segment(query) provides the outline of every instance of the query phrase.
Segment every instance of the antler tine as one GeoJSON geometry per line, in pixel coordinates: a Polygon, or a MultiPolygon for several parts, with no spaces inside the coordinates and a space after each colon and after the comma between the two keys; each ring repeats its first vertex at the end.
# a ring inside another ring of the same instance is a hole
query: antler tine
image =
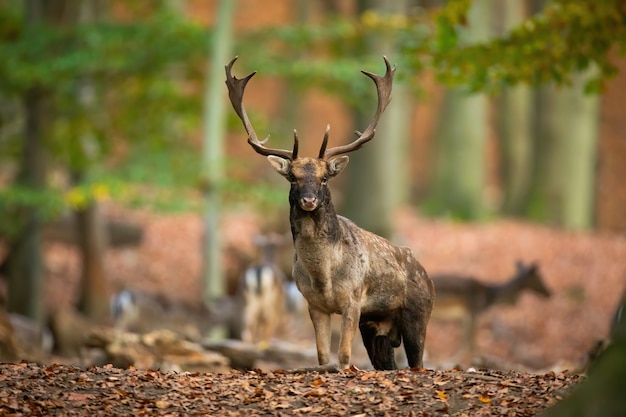
{"type": "MultiPolygon", "coordinates": [[[[323,154],[323,158],[328,159],[335,156],[351,152],[360,148],[374,137],[377,124],[381,115],[384,111],[391,100],[391,96],[393,77],[396,70],[395,64],[392,68],[387,56],[383,56],[386,67],[386,71],[384,76],[382,76],[365,71],[361,71],[363,74],[372,79],[376,86],[378,99],[377,109],[370,123],[363,133],[355,130],[355,134],[359,136],[356,140],[346,145],[335,147],[319,153],[323,154]]],[[[325,136],[324,145],[328,139],[325,136]]]]}
{"type": "Polygon", "coordinates": [[[245,129],[248,134],[248,142],[253,149],[258,153],[265,156],[272,155],[279,156],[291,160],[297,158],[297,138],[294,136],[294,150],[290,151],[286,150],[269,148],[264,146],[269,139],[269,135],[263,141],[259,141],[257,136],[251,124],[243,105],[243,97],[246,86],[248,82],[256,73],[256,71],[241,79],[232,75],[232,68],[239,56],[235,56],[225,67],[226,77],[226,83],[229,93],[229,97],[233,108],[242,122],[245,129]]]}
{"type": "Polygon", "coordinates": [[[296,129],[295,128],[293,132],[294,134],[294,142],[293,149],[291,153],[292,157],[291,159],[294,160],[298,157],[298,154],[299,142],[296,129]]]}
{"type": "Polygon", "coordinates": [[[329,137],[330,124],[327,124],[327,125],[323,140],[320,150],[318,158],[322,159],[324,156],[326,149],[329,137]]]}

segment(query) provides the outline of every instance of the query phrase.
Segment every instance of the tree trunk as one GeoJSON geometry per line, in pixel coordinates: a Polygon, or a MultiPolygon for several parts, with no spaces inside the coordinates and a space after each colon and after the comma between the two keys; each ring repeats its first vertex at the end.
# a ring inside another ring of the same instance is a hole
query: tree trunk
{"type": "MultiPolygon", "coordinates": [[[[7,304],[8,311],[18,313],[41,322],[43,318],[42,307],[42,291],[43,259],[41,247],[41,222],[37,213],[37,207],[23,206],[20,220],[20,229],[9,250],[10,259],[8,263],[8,290],[9,294],[7,304]]],[[[45,188],[45,179],[43,137],[45,118],[44,104],[46,99],[44,93],[33,87],[23,97],[25,122],[24,123],[24,137],[17,184],[35,192],[45,188]]],[[[38,25],[43,19],[43,2],[39,0],[28,0],[25,4],[25,25],[38,25]]]]}
{"type": "Polygon", "coordinates": [[[531,195],[527,208],[529,216],[537,220],[562,226],[571,229],[586,229],[593,225],[593,209],[599,114],[599,97],[595,95],[586,95],[582,90],[590,73],[580,73],[573,76],[573,85],[569,87],[550,85],[541,88],[539,95],[537,132],[538,144],[537,166],[531,188],[531,195]]]}
{"type": "MultiPolygon", "coordinates": [[[[79,310],[89,318],[95,321],[102,321],[109,317],[109,291],[105,260],[108,242],[105,226],[101,218],[98,201],[92,199],[86,206],[75,211],[79,255],[81,260],[81,284],[78,305],[79,310]]],[[[101,16],[103,10],[99,0],[82,1],[74,12],[74,16],[70,17],[75,24],[88,24],[96,22],[101,16]]],[[[90,80],[86,79],[79,85],[78,96],[79,105],[87,109],[93,111],[96,104],[94,88],[90,80]]],[[[83,133],[80,139],[85,149],[96,149],[94,137],[89,133],[83,133]]],[[[75,183],[79,184],[84,178],[90,167],[85,163],[74,174],[75,183]]],[[[91,157],[86,150],[84,158],[87,162],[91,157]]]]}
{"type": "Polygon", "coordinates": [[[81,263],[81,284],[79,308],[86,316],[95,321],[102,321],[109,316],[109,295],[108,281],[105,266],[105,256],[107,244],[104,225],[100,213],[99,206],[96,201],[92,201],[85,207],[75,212],[75,216],[78,235],[79,248],[81,263]]]}
{"type": "Polygon", "coordinates": [[[207,185],[205,200],[206,207],[204,215],[205,228],[203,260],[203,275],[204,301],[209,304],[224,295],[225,291],[224,277],[221,259],[222,255],[221,235],[219,230],[221,202],[220,193],[220,187],[223,180],[223,161],[224,115],[225,111],[224,94],[224,77],[223,66],[229,59],[230,54],[232,17],[235,9],[235,1],[227,0],[220,0],[215,25],[215,36],[208,62],[209,72],[207,78],[204,102],[204,144],[203,167],[207,185]]]}
{"type": "MultiPolygon", "coordinates": [[[[396,77],[393,88],[392,100],[381,119],[376,132],[376,137],[366,146],[350,156],[351,160],[344,193],[345,197],[344,207],[346,215],[361,227],[385,237],[391,237],[393,230],[392,218],[398,205],[406,201],[409,179],[407,160],[410,136],[410,122],[411,98],[407,87],[396,77]]],[[[407,0],[388,2],[378,1],[359,1],[360,13],[367,9],[373,9],[382,14],[405,14],[409,5],[407,0]]],[[[392,39],[375,39],[370,41],[369,50],[382,59],[382,55],[387,55],[393,66],[395,46],[392,39]]],[[[369,123],[374,113],[375,100],[367,111],[354,111],[355,129],[362,131],[369,123]]],[[[380,69],[371,69],[376,73],[382,73],[380,69]]]]}
{"type": "MultiPolygon", "coordinates": [[[[8,311],[18,313],[38,321],[42,320],[41,289],[43,270],[43,257],[41,249],[41,222],[37,213],[37,207],[23,206],[21,211],[20,230],[11,245],[9,252],[10,259],[8,263],[9,281],[8,311]]],[[[30,90],[24,98],[25,110],[25,128],[20,171],[17,183],[33,191],[42,190],[45,186],[45,177],[43,165],[44,156],[41,133],[43,121],[43,96],[36,91],[30,90]]]]}
{"type": "MultiPolygon", "coordinates": [[[[532,89],[526,85],[519,85],[504,88],[502,94],[498,100],[499,117],[498,122],[501,155],[500,160],[500,168],[502,195],[501,212],[506,215],[519,216],[524,214],[525,203],[528,197],[531,174],[533,166],[532,113],[532,89]]],[[[521,23],[527,16],[525,2],[517,0],[504,0],[500,2],[502,23],[501,33],[506,33],[521,23]]]]}
{"type": "Polygon", "coordinates": [[[434,206],[436,211],[442,213],[465,219],[476,219],[481,217],[483,213],[483,193],[485,181],[485,153],[487,129],[487,98],[483,95],[474,94],[470,95],[457,88],[446,91],[436,134],[437,151],[435,177],[434,206]]]}
{"type": "MultiPolygon", "coordinates": [[[[436,153],[435,188],[430,203],[435,212],[442,213],[465,219],[477,219],[484,215],[483,197],[486,173],[486,152],[488,116],[488,98],[482,94],[468,94],[461,88],[454,88],[447,91],[440,116],[436,133],[436,153]]],[[[492,5],[491,0],[477,0],[472,3],[468,16],[468,25],[467,32],[463,34],[466,43],[474,43],[488,40],[490,32],[490,9],[492,5]]]]}

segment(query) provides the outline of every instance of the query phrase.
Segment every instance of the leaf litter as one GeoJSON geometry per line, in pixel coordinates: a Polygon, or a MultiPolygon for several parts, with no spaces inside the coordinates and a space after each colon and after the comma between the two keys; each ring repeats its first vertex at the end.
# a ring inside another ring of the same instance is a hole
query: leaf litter
{"type": "Polygon", "coordinates": [[[401,415],[429,416],[452,415],[490,415],[527,416],[536,414],[563,398],[584,378],[580,376],[561,373],[532,374],[509,371],[482,370],[471,372],[456,370],[439,371],[420,369],[407,369],[395,371],[348,370],[338,373],[307,372],[302,374],[257,371],[218,373],[182,373],[154,370],[120,369],[111,366],[84,368],[62,365],[45,366],[33,363],[0,364],[0,414],[15,416],[52,415],[210,415],[276,415],[280,416],[322,414],[331,416],[358,415],[378,416],[401,415]]]}

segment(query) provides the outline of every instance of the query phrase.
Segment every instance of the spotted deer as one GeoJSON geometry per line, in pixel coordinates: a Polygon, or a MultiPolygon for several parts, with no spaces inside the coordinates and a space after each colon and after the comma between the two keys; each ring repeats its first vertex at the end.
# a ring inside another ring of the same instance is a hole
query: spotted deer
{"type": "Polygon", "coordinates": [[[472,354],[475,348],[476,319],[486,310],[495,305],[514,305],[521,294],[525,291],[533,292],[538,295],[545,298],[550,297],[551,292],[546,286],[537,264],[533,263],[528,265],[518,260],[516,264],[516,274],[503,284],[490,284],[482,282],[473,277],[447,274],[436,275],[432,277],[437,293],[437,299],[434,307],[433,318],[440,320],[457,320],[462,322],[465,347],[469,354],[472,354]]]}
{"type": "Polygon", "coordinates": [[[385,56],[386,73],[382,76],[361,71],[375,83],[378,99],[377,108],[372,120],[363,133],[356,131],[357,139],[348,144],[327,149],[329,130],[327,126],[317,158],[298,156],[298,134],[294,129],[294,142],[292,151],[265,147],[269,137],[262,141],[258,139],[243,105],[244,89],[255,72],[241,79],[235,78],[231,72],[237,56],[225,68],[229,98],[248,135],[248,143],[257,153],[266,156],[271,166],[291,184],[289,195],[291,229],[295,251],[292,276],[308,304],[309,314],[314,328],[319,368],[338,368],[330,363],[331,314],[341,315],[341,327],[338,354],[339,370],[350,367],[352,343],[358,327],[373,367],[377,369],[395,369],[394,348],[403,343],[410,367],[421,367],[427,325],[434,302],[434,287],[424,268],[416,259],[409,248],[395,246],[385,239],[360,228],[348,219],[336,214],[327,182],[344,170],[350,160],[346,154],[360,148],[374,137],[377,124],[390,100],[394,70],[385,56]]]}

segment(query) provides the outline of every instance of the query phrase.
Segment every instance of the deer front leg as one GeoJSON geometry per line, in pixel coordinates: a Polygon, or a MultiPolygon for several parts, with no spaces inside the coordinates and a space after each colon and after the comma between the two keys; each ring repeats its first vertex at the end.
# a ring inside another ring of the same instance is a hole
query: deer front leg
{"type": "Polygon", "coordinates": [[[319,365],[327,365],[330,361],[331,330],[331,318],[330,314],[324,312],[313,308],[309,306],[309,314],[314,328],[318,361],[319,365]]]}
{"type": "Polygon", "coordinates": [[[358,326],[360,315],[360,305],[357,303],[353,303],[347,307],[342,313],[341,318],[341,333],[339,345],[338,359],[340,368],[345,369],[350,366],[351,352],[354,337],[358,326]]]}

